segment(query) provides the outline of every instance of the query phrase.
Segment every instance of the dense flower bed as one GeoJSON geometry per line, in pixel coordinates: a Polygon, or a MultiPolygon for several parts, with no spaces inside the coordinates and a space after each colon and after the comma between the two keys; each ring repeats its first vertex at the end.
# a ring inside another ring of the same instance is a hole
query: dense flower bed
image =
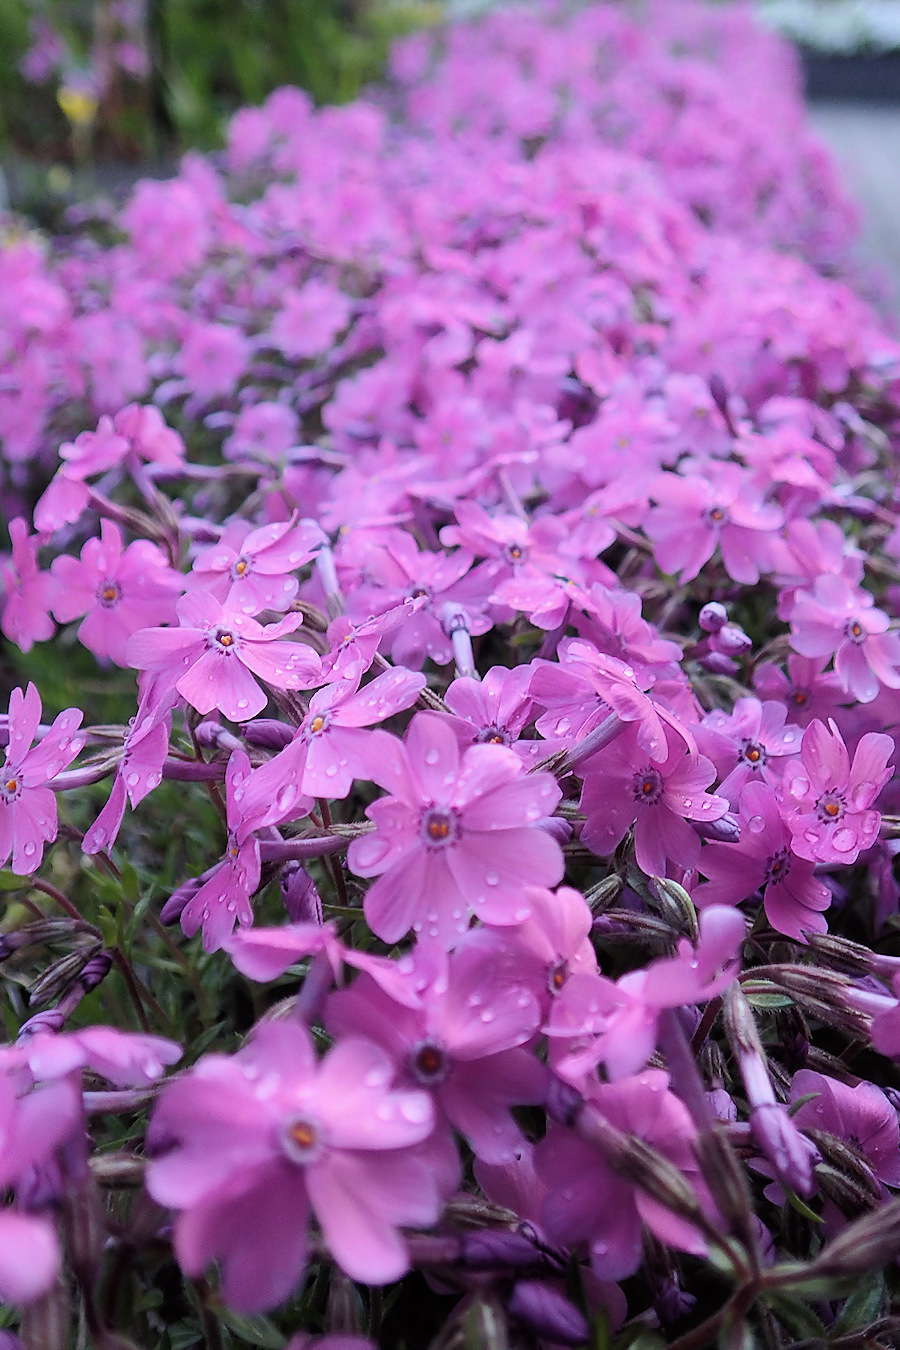
{"type": "Polygon", "coordinates": [[[235,117],[222,161],[189,156],[175,180],[141,183],[116,219],[90,217],[54,244],[10,232],[0,258],[0,411],[11,540],[0,625],[25,675],[9,699],[0,809],[8,1041],[2,1057],[0,1293],[28,1350],[66,1346],[80,1325],[99,1347],[290,1344],[443,1346],[750,1345],[753,1327],[773,1346],[893,1334],[900,1176],[894,1057],[900,1057],[894,733],[900,719],[895,441],[900,410],[900,346],[846,283],[853,219],[822,150],[806,135],[792,60],[744,11],[664,2],[637,21],[618,8],[530,7],[407,41],[395,51],[393,91],[337,110],[287,88],[235,117]],[[80,706],[58,709],[68,664],[80,706]]]}

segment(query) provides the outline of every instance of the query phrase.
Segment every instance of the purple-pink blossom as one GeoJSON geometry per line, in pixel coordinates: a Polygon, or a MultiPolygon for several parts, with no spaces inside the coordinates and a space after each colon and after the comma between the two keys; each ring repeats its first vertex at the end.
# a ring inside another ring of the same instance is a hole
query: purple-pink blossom
{"type": "Polygon", "coordinates": [[[80,710],[70,708],[59,714],[36,747],[32,746],[40,721],[42,705],[35,686],[29,683],[25,692],[16,687],[10,695],[8,720],[9,738],[6,757],[0,772],[0,861],[5,864],[9,860],[12,871],[20,875],[32,874],[41,863],[44,844],[56,838],[58,822],[55,794],[48,785],[79,753],[85,739],[76,732],[84,716],[80,710]]]}

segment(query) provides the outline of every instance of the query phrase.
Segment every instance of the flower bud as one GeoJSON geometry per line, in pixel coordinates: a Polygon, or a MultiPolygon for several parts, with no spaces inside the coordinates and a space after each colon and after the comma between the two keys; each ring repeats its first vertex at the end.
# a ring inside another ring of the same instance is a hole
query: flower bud
{"type": "Polygon", "coordinates": [[[710,651],[699,658],[699,664],[707,671],[712,674],[727,676],[735,674],[737,668],[734,662],[727,656],[720,652],[710,651]]]}
{"type": "Polygon", "coordinates": [[[811,1280],[859,1273],[863,1274],[891,1263],[900,1252],[900,1200],[894,1199],[851,1223],[826,1247],[806,1269],[805,1276],[811,1280]]]}
{"type": "Polygon", "coordinates": [[[323,921],[322,902],[315,883],[301,863],[297,861],[290,861],[284,867],[281,877],[281,891],[286,911],[292,923],[307,922],[322,925],[323,921]]]}
{"type": "Polygon", "coordinates": [[[719,632],[727,622],[727,612],[724,606],[717,602],[711,602],[703,606],[698,617],[699,626],[705,633],[714,634],[719,632]]]}
{"type": "Polygon", "coordinates": [[[292,742],[294,729],[286,723],[274,719],[256,718],[245,725],[242,729],[244,738],[248,744],[276,752],[280,751],[292,742]]]}
{"type": "Polygon", "coordinates": [[[540,1269],[546,1266],[546,1259],[538,1248],[522,1234],[503,1230],[482,1229],[465,1235],[462,1240],[461,1262],[467,1269],[479,1271],[491,1271],[540,1269]]]}
{"type": "Polygon", "coordinates": [[[728,843],[740,843],[741,833],[739,820],[732,813],[727,813],[715,821],[693,821],[689,822],[696,832],[702,838],[717,842],[728,843]]]}
{"type": "Polygon", "coordinates": [[[665,878],[655,877],[650,880],[649,889],[659,903],[662,914],[673,922],[679,931],[686,933],[695,944],[699,936],[699,927],[696,910],[689,894],[685,888],[675,881],[665,878]]]}
{"type": "Polygon", "coordinates": [[[164,924],[170,924],[178,921],[190,901],[197,893],[203,884],[204,878],[190,878],[174,891],[162,908],[160,915],[160,921],[164,924]]]}
{"type": "Polygon", "coordinates": [[[573,1346],[585,1345],[590,1336],[590,1328],[582,1313],[557,1290],[540,1281],[528,1280],[517,1283],[507,1303],[507,1310],[510,1316],[530,1329],[540,1337],[558,1345],[573,1346]]]}
{"type": "Polygon", "coordinates": [[[752,641],[749,637],[737,624],[727,623],[715,634],[712,643],[712,649],[730,657],[734,657],[744,654],[752,648],[752,641]]]}

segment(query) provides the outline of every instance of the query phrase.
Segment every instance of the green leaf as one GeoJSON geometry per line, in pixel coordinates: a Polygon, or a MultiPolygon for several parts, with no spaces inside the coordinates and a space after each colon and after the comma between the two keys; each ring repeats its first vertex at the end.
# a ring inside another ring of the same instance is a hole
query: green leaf
{"type": "Polygon", "coordinates": [[[764,1295],[765,1301],[775,1315],[793,1335],[800,1339],[820,1339],[826,1343],[828,1338],[825,1326],[808,1305],[800,1296],[779,1291],[773,1291],[764,1295]]]}
{"type": "Polygon", "coordinates": [[[785,1194],[788,1202],[794,1210],[808,1220],[817,1224],[822,1224],[823,1220],[821,1216],[814,1211],[798,1194],[785,1186],[785,1194]]]}
{"type": "Polygon", "coordinates": [[[753,1007],[761,1010],[770,1009],[777,1009],[792,1006],[794,1000],[785,994],[777,993],[752,993],[747,995],[747,1001],[753,1007]]]}
{"type": "Polygon", "coordinates": [[[31,886],[31,880],[30,876],[21,876],[8,870],[0,870],[0,891],[13,891],[27,889],[31,886]]]}
{"type": "Polygon", "coordinates": [[[247,1317],[241,1316],[221,1306],[215,1313],[217,1318],[226,1328],[251,1346],[260,1347],[264,1350],[282,1350],[286,1343],[285,1338],[273,1322],[261,1315],[247,1317]]]}
{"type": "Polygon", "coordinates": [[[866,1327],[879,1318],[882,1312],[886,1291],[884,1275],[882,1269],[877,1269],[859,1278],[859,1286],[847,1299],[834,1325],[833,1332],[835,1337],[866,1327]]]}

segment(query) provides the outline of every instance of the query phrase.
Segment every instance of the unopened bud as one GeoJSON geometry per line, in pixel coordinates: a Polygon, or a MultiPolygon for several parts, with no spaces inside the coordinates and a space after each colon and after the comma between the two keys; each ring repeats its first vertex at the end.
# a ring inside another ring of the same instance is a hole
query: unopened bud
{"type": "Polygon", "coordinates": [[[106,977],[112,967],[112,955],[106,951],[101,951],[91,958],[85,966],[80,977],[80,983],[85,993],[88,993],[99,985],[106,977]]]}
{"type": "Polygon", "coordinates": [[[530,1241],[520,1233],[494,1229],[484,1229],[464,1235],[462,1241],[461,1262],[467,1269],[479,1271],[528,1270],[539,1270],[547,1264],[542,1252],[530,1241]]]}
{"type": "Polygon", "coordinates": [[[732,623],[726,623],[713,637],[713,649],[727,656],[734,657],[741,655],[750,650],[752,646],[752,641],[749,637],[739,626],[732,623]]]}
{"type": "Polygon", "coordinates": [[[726,843],[740,843],[741,831],[739,820],[732,813],[727,813],[715,821],[702,821],[694,820],[689,822],[699,836],[715,842],[726,843]]]}
{"type": "Polygon", "coordinates": [[[540,1337],[558,1345],[571,1346],[583,1346],[590,1337],[590,1327],[580,1310],[555,1289],[540,1281],[528,1280],[517,1283],[507,1303],[507,1309],[511,1317],[524,1325],[540,1337]]]}
{"type": "Polygon", "coordinates": [[[555,1076],[551,1078],[544,1106],[548,1116],[559,1123],[571,1127],[585,1104],[582,1094],[559,1078],[555,1076]]]}
{"type": "Polygon", "coordinates": [[[613,873],[608,876],[585,892],[585,899],[591,910],[595,913],[601,912],[619,898],[625,886],[624,879],[617,873],[613,873]]]}
{"type": "Polygon", "coordinates": [[[91,950],[80,949],[70,952],[52,964],[32,986],[29,992],[29,1006],[38,1008],[52,1000],[62,998],[75,984],[90,961],[91,950]]]}
{"type": "Polygon", "coordinates": [[[705,670],[714,675],[729,676],[734,674],[737,668],[734,662],[727,656],[720,652],[710,651],[699,658],[699,663],[705,670]]]}
{"type": "Polygon", "coordinates": [[[353,1334],[358,1331],[363,1317],[364,1311],[359,1293],[353,1283],[336,1267],[332,1271],[329,1286],[326,1319],[328,1330],[332,1332],[353,1334]]]}
{"type": "Polygon", "coordinates": [[[242,729],[243,736],[247,743],[261,748],[277,752],[285,748],[292,741],[294,734],[294,728],[287,724],[276,719],[256,718],[245,725],[242,729]]]}
{"type": "Polygon", "coordinates": [[[675,881],[666,878],[654,877],[649,882],[649,889],[659,903],[663,915],[671,920],[678,930],[687,934],[695,944],[699,936],[699,927],[696,910],[689,894],[685,888],[675,881]]]}
{"type": "Polygon", "coordinates": [[[189,878],[173,893],[163,906],[160,915],[160,923],[167,924],[177,922],[190,901],[197,893],[203,884],[203,878],[189,878]]]}
{"type": "Polygon", "coordinates": [[[281,892],[287,914],[292,923],[315,923],[321,926],[323,922],[323,913],[321,897],[313,880],[300,862],[293,861],[286,863],[281,876],[281,892]]]}
{"type": "Polygon", "coordinates": [[[710,602],[701,608],[698,618],[698,622],[702,631],[711,634],[718,633],[727,622],[727,612],[724,605],[717,602],[710,602]]]}

